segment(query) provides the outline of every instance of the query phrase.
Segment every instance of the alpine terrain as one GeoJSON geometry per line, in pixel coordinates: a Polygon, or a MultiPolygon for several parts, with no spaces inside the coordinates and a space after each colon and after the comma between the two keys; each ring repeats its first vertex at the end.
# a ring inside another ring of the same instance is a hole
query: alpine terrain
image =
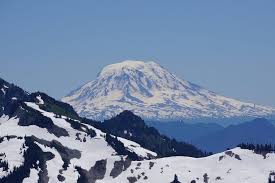
{"type": "Polygon", "coordinates": [[[89,82],[62,99],[62,101],[66,102],[72,105],[76,111],[81,116],[87,117],[93,119],[100,120],[107,119],[116,115],[125,110],[129,110],[140,116],[146,120],[156,120],[165,121],[183,119],[199,119],[208,118],[212,119],[225,118],[260,117],[268,116],[275,114],[275,109],[268,107],[240,101],[222,96],[187,81],[179,78],[172,74],[156,63],[152,62],[132,61],[125,61],[120,63],[109,65],[103,68],[94,81],[89,82]]]}
{"type": "Polygon", "coordinates": [[[102,123],[79,117],[70,105],[56,100],[41,92],[29,93],[14,85],[0,79],[0,183],[7,183],[49,183],[65,182],[72,183],[111,183],[115,182],[124,183],[150,183],[154,182],[163,183],[177,182],[198,183],[208,183],[212,182],[229,183],[236,182],[251,183],[270,182],[274,180],[274,165],[275,159],[274,148],[268,145],[264,146],[256,146],[245,144],[218,154],[210,155],[202,152],[191,145],[173,140],[159,134],[156,129],[147,126],[141,118],[128,111],[123,112],[115,117],[102,123]]]}

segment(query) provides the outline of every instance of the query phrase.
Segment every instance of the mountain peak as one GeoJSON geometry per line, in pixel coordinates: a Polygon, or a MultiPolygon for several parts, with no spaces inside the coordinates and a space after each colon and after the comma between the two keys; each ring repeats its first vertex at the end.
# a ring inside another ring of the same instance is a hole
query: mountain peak
{"type": "Polygon", "coordinates": [[[103,68],[99,74],[99,76],[105,77],[103,76],[115,74],[128,71],[136,71],[141,70],[148,69],[151,67],[160,67],[158,64],[152,61],[148,62],[139,61],[135,60],[127,60],[117,63],[108,65],[103,68]]]}
{"type": "Polygon", "coordinates": [[[145,65],[153,63],[156,64],[156,63],[152,61],[146,62],[147,61],[133,60],[126,60],[116,63],[105,66],[105,67],[114,68],[129,67],[136,68],[141,66],[145,66],[145,65]]]}
{"type": "Polygon", "coordinates": [[[262,106],[244,102],[218,95],[215,93],[204,88],[177,77],[155,62],[148,62],[127,60],[122,62],[105,66],[101,71],[95,80],[84,85],[79,89],[72,92],[69,96],[62,98],[63,101],[71,104],[80,115],[97,120],[103,120],[115,116],[125,110],[129,110],[145,119],[164,120],[194,119],[209,118],[253,117],[260,117],[274,114],[275,110],[269,107],[262,106]]]}

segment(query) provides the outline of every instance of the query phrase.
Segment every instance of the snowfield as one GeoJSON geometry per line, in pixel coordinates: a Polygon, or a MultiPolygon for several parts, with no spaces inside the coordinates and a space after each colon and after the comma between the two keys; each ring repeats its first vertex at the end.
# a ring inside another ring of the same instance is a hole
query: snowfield
{"type": "MultiPolygon", "coordinates": [[[[55,156],[46,161],[46,171],[49,183],[64,182],[72,183],[76,182],[80,176],[80,172],[89,172],[96,177],[95,181],[92,177],[90,182],[105,183],[111,182],[126,183],[140,182],[149,183],[155,182],[162,183],[172,182],[176,173],[180,182],[190,182],[194,179],[196,183],[214,182],[225,183],[239,182],[246,183],[263,183],[267,182],[270,172],[275,170],[275,154],[268,154],[264,157],[249,150],[245,150],[238,148],[203,158],[175,157],[137,161],[127,161],[125,156],[119,156],[113,148],[106,142],[105,133],[87,124],[83,124],[89,129],[93,129],[96,133],[96,137],[90,137],[83,131],[78,130],[72,127],[66,120],[65,116],[58,117],[53,113],[45,111],[39,108],[39,104],[44,103],[41,97],[38,103],[26,102],[27,106],[31,107],[52,120],[54,124],[66,130],[69,135],[58,137],[48,132],[46,128],[41,128],[35,125],[27,126],[18,126],[18,118],[10,118],[4,115],[0,119],[0,133],[3,138],[0,142],[0,160],[8,162],[9,170],[7,171],[0,167],[0,179],[8,175],[13,171],[14,167],[19,167],[25,163],[23,153],[28,149],[25,146],[25,136],[38,138],[35,143],[44,153],[48,152],[55,156]],[[55,146],[47,144],[49,142],[54,142],[55,146]],[[69,157],[69,161],[64,156],[64,152],[69,157]],[[63,165],[68,161],[68,166],[63,165]],[[59,150],[62,145],[63,149],[59,150]],[[83,170],[79,171],[80,167],[83,170]]],[[[118,140],[122,142],[126,148],[142,157],[146,158],[149,153],[151,157],[157,154],[141,147],[139,144],[119,137],[118,140]]],[[[31,167],[29,177],[25,178],[23,182],[38,182],[39,174],[43,172],[40,168],[31,167]]],[[[37,161],[38,166],[41,162],[37,161]]],[[[76,119],[75,122],[79,123],[76,119]]]]}
{"type": "MultiPolygon", "coordinates": [[[[123,172],[121,176],[114,180],[109,180],[109,182],[125,182],[125,181],[129,175],[133,176],[137,178],[140,177],[137,182],[154,182],[167,183],[172,181],[175,173],[178,177],[180,182],[186,182],[190,183],[193,179],[198,183],[204,183],[206,175],[209,183],[213,182],[228,183],[238,182],[247,183],[263,183],[267,182],[267,179],[271,170],[274,170],[275,154],[268,154],[265,160],[262,155],[258,155],[248,150],[243,150],[238,147],[227,152],[216,154],[212,156],[198,159],[186,157],[173,157],[154,160],[150,160],[141,162],[134,162],[128,171],[123,172]],[[234,153],[235,155],[231,157],[228,152],[234,153]],[[237,155],[242,159],[240,160],[234,156],[237,155]],[[147,175],[148,179],[144,180],[147,175]],[[130,173],[132,169],[134,173],[130,173]],[[152,167],[150,169],[150,163],[152,167]]],[[[105,179],[103,182],[108,182],[105,179]]]]}
{"type": "Polygon", "coordinates": [[[109,65],[103,68],[95,80],[88,83],[66,96],[61,100],[72,105],[77,112],[82,116],[98,120],[108,119],[116,115],[125,110],[129,110],[140,116],[144,119],[165,120],[191,119],[206,118],[220,118],[243,117],[260,117],[275,114],[275,109],[251,103],[243,102],[222,96],[201,87],[179,78],[172,74],[156,63],[152,62],[132,61],[125,61],[120,63],[109,65]]]}

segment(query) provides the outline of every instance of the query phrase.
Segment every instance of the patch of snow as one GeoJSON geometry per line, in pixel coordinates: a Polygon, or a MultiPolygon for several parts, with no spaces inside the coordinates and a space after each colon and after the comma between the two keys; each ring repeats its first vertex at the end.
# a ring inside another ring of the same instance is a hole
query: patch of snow
{"type": "MultiPolygon", "coordinates": [[[[51,149],[53,148],[46,147],[43,145],[36,143],[42,150],[44,152],[52,152],[50,153],[54,154],[54,158],[46,162],[48,173],[49,179],[49,183],[53,183],[60,182],[57,178],[58,174],[59,174],[59,170],[60,170],[64,169],[62,167],[63,163],[62,159],[60,155],[56,150],[57,149],[51,149]]],[[[74,172],[70,172],[71,176],[75,175],[74,174],[74,172]]]]}
{"type": "Polygon", "coordinates": [[[23,182],[24,183],[37,183],[39,179],[39,175],[38,174],[40,170],[40,168],[38,168],[38,170],[34,168],[31,168],[30,172],[30,176],[24,179],[23,182]]]}
{"type": "MultiPolygon", "coordinates": [[[[4,138],[4,141],[0,143],[0,154],[4,153],[5,155],[0,157],[0,160],[5,161],[7,161],[9,165],[9,170],[8,172],[2,171],[0,171],[0,178],[7,175],[12,172],[14,167],[19,167],[23,164],[24,160],[23,153],[26,148],[23,148],[24,140],[22,139],[14,139],[14,138],[7,140],[7,138],[4,138]]],[[[0,133],[2,137],[5,136],[6,136],[6,134],[0,133]]],[[[0,129],[1,129],[1,125],[0,124],[0,129]]],[[[1,130],[0,131],[1,133],[1,130]]]]}
{"type": "Polygon", "coordinates": [[[6,92],[2,87],[1,90],[5,96],[6,92]]]}
{"type": "Polygon", "coordinates": [[[148,155],[148,154],[152,156],[157,157],[157,153],[151,151],[144,148],[140,146],[140,144],[134,142],[120,137],[118,137],[118,140],[122,142],[126,148],[127,149],[131,151],[131,152],[135,152],[137,155],[145,158],[149,158],[148,155]]]}
{"type": "Polygon", "coordinates": [[[35,98],[37,98],[39,102],[37,103],[43,105],[44,103],[44,102],[41,97],[40,95],[35,98]]]}

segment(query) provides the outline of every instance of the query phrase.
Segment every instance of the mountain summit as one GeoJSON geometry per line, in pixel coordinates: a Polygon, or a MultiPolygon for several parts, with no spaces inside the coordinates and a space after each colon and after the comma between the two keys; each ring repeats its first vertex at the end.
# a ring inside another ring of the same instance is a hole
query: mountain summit
{"type": "Polygon", "coordinates": [[[101,120],[112,117],[125,110],[130,110],[145,119],[164,120],[190,119],[211,118],[253,117],[267,116],[275,113],[275,109],[250,103],[243,102],[222,96],[187,81],[179,78],[174,75],[155,62],[129,61],[125,61],[118,63],[109,65],[103,68],[94,81],[89,82],[62,99],[62,101],[66,102],[72,105],[77,112],[82,116],[94,119],[101,120]]]}

